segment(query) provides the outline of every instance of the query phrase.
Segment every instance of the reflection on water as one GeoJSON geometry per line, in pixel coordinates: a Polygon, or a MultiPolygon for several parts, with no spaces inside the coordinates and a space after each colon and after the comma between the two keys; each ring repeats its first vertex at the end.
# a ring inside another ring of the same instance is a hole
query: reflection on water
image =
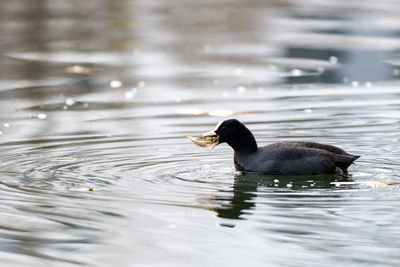
{"type": "MultiPolygon", "coordinates": [[[[310,197],[321,197],[321,189],[330,189],[335,187],[335,182],[347,181],[347,176],[334,175],[290,176],[290,175],[273,176],[265,175],[260,176],[256,175],[242,174],[234,178],[233,192],[233,196],[218,197],[217,200],[221,202],[221,206],[216,209],[218,217],[232,219],[241,219],[241,215],[246,214],[251,214],[251,209],[254,208],[257,202],[257,196],[264,197],[269,199],[277,197],[281,198],[284,196],[289,198],[296,197],[300,197],[303,195],[310,197]],[[300,194],[294,193],[297,190],[300,194]],[[314,190],[311,192],[307,191],[309,190],[314,190]]],[[[324,191],[325,194],[329,194],[329,191],[324,191]]]]}
{"type": "Polygon", "coordinates": [[[399,200],[399,85],[400,10],[396,1],[365,2],[333,1],[206,1],[54,1],[1,1],[0,46],[0,252],[3,266],[167,266],[226,266],[309,266],[354,265],[398,266],[399,200]],[[350,176],[276,176],[234,175],[232,150],[224,144],[211,151],[194,146],[184,136],[197,136],[214,127],[218,121],[228,117],[236,117],[247,124],[261,145],[283,140],[316,141],[336,145],[362,157],[349,170],[350,176]]]}

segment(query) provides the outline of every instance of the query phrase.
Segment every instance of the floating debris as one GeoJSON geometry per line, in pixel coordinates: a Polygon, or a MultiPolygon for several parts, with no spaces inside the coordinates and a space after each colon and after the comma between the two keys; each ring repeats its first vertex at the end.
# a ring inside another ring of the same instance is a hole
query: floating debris
{"type": "Polygon", "coordinates": [[[139,81],[138,83],[138,87],[141,87],[142,88],[146,86],[146,82],[144,81],[139,81]]]}
{"type": "Polygon", "coordinates": [[[338,62],[338,58],[334,56],[330,56],[332,57],[329,57],[329,62],[332,64],[337,64],[338,62]]]}
{"type": "Polygon", "coordinates": [[[90,188],[83,187],[79,187],[77,188],[71,188],[67,189],[70,191],[79,192],[91,192],[95,191],[95,189],[90,187],[90,188]]]}
{"type": "Polygon", "coordinates": [[[69,66],[65,69],[67,73],[82,74],[88,74],[92,72],[91,68],[82,66],[80,65],[72,65],[74,66],[69,66]]]}
{"type": "Polygon", "coordinates": [[[127,91],[126,93],[125,91],[124,97],[127,99],[132,99],[134,97],[134,93],[131,91],[127,91]]]}
{"type": "Polygon", "coordinates": [[[293,69],[291,72],[292,76],[297,77],[301,76],[303,75],[303,71],[299,69],[293,69]]]}
{"type": "Polygon", "coordinates": [[[238,88],[237,86],[237,91],[238,93],[242,93],[246,91],[246,87],[240,86],[238,88]]]}
{"type": "Polygon", "coordinates": [[[389,186],[389,184],[381,182],[373,181],[367,181],[363,182],[331,182],[331,184],[337,186],[335,187],[339,187],[345,185],[363,185],[371,187],[385,187],[389,186]]]}
{"type": "Polygon", "coordinates": [[[120,88],[122,86],[122,82],[118,80],[114,80],[110,81],[110,87],[115,88],[120,88]]]}
{"type": "Polygon", "coordinates": [[[357,81],[352,81],[351,84],[352,87],[359,87],[359,82],[357,81]]]}
{"type": "Polygon", "coordinates": [[[37,114],[37,118],[43,120],[47,118],[47,115],[43,113],[39,113],[41,114],[37,114]]]}
{"type": "Polygon", "coordinates": [[[71,106],[75,104],[75,102],[72,98],[68,98],[65,100],[65,104],[68,106],[71,106]]]}

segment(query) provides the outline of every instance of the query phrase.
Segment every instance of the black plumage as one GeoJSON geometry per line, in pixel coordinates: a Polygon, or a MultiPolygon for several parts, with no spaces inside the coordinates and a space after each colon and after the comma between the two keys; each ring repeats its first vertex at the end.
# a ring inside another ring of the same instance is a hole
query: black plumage
{"type": "Polygon", "coordinates": [[[335,146],[311,142],[293,141],[279,142],[264,146],[258,147],[255,138],[249,129],[239,121],[235,119],[229,119],[219,123],[214,131],[206,133],[205,136],[219,135],[219,143],[225,142],[234,149],[234,162],[236,170],[248,173],[271,174],[289,174],[293,175],[310,174],[329,174],[338,172],[347,173],[348,168],[359,156],[350,154],[335,146]]]}

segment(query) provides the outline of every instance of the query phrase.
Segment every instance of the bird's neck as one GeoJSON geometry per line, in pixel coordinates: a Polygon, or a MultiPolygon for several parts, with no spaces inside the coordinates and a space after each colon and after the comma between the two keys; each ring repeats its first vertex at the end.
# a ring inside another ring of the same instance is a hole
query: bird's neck
{"type": "Polygon", "coordinates": [[[250,154],[256,152],[258,149],[257,143],[252,133],[246,128],[244,132],[241,133],[240,138],[239,136],[229,141],[228,143],[234,150],[236,154],[250,154]]]}

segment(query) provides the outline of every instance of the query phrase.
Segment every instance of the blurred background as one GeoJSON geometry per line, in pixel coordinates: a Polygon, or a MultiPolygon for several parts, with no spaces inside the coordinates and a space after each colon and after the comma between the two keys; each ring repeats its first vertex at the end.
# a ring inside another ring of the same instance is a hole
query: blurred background
{"type": "Polygon", "coordinates": [[[398,149],[400,136],[400,2],[396,0],[372,1],[324,0],[206,1],[102,0],[15,0],[0,2],[0,215],[0,255],[3,266],[174,266],[329,266],[340,264],[352,266],[400,266],[399,242],[400,170],[398,149]],[[362,156],[350,169],[350,176],[324,176],[286,177],[245,175],[235,176],[231,148],[222,144],[212,151],[194,146],[185,135],[200,136],[225,118],[238,118],[252,130],[260,145],[283,140],[301,140],[328,143],[362,156]]]}

